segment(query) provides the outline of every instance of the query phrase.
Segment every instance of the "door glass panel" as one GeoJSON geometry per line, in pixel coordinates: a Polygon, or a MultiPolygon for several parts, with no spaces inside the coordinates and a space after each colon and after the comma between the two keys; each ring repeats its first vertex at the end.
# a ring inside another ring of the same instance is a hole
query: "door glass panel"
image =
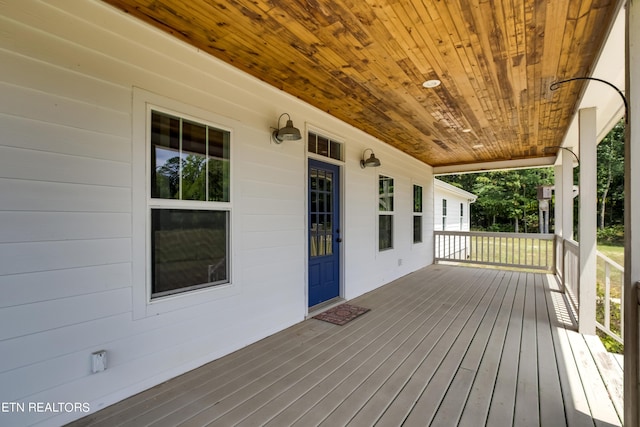
{"type": "Polygon", "coordinates": [[[317,214],[310,214],[311,221],[310,228],[310,252],[311,256],[317,256],[318,252],[318,238],[317,225],[318,221],[317,218],[317,214]]]}
{"type": "Polygon", "coordinates": [[[333,236],[332,224],[333,194],[333,173],[312,168],[310,168],[310,257],[333,255],[333,248],[332,244],[333,236]]]}

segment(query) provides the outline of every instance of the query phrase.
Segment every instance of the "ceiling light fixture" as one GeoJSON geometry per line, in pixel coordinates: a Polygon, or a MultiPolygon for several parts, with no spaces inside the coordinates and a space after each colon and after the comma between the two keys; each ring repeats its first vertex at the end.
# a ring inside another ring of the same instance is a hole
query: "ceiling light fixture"
{"type": "Polygon", "coordinates": [[[426,88],[433,88],[438,87],[441,83],[441,81],[436,79],[431,79],[433,80],[428,80],[423,83],[422,86],[426,88]]]}
{"type": "Polygon", "coordinates": [[[282,113],[278,119],[278,128],[273,130],[272,135],[272,139],[276,144],[280,144],[284,141],[291,141],[300,140],[302,137],[299,129],[295,128],[290,117],[289,113],[282,113]],[[289,116],[285,126],[286,127],[280,128],[280,119],[285,115],[289,116]]]}

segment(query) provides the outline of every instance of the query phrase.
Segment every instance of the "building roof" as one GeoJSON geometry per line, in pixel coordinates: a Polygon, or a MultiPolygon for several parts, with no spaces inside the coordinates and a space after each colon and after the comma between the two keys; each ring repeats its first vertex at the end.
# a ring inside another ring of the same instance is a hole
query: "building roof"
{"type": "Polygon", "coordinates": [[[443,181],[434,178],[435,187],[441,191],[444,191],[455,194],[459,197],[466,199],[473,203],[477,200],[477,196],[474,194],[452,185],[443,181]]]}

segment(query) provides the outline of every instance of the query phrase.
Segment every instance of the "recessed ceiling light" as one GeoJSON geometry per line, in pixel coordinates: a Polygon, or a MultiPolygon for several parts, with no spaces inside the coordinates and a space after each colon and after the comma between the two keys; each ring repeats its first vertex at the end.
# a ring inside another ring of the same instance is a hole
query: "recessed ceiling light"
{"type": "Polygon", "coordinates": [[[482,144],[476,144],[475,146],[474,144],[472,148],[475,149],[479,149],[484,147],[484,145],[482,144]]]}
{"type": "Polygon", "coordinates": [[[442,81],[435,79],[431,80],[429,80],[425,81],[422,85],[426,88],[434,88],[440,85],[442,81]]]}
{"type": "Polygon", "coordinates": [[[463,131],[461,132],[466,133],[470,133],[472,130],[469,128],[465,128],[461,130],[463,131]]]}

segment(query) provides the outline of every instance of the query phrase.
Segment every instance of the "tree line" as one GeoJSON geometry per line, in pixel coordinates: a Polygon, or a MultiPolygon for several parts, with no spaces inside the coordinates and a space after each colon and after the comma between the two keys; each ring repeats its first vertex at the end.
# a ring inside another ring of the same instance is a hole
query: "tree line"
{"type": "MultiPolygon", "coordinates": [[[[471,226],[473,230],[512,232],[535,232],[539,231],[538,186],[554,186],[554,171],[552,167],[530,169],[498,171],[440,176],[439,179],[477,195],[477,201],[472,205],[471,226]]],[[[624,193],[624,122],[620,121],[598,145],[597,154],[597,164],[598,224],[600,229],[621,228],[623,223],[624,193]]],[[[550,221],[549,230],[553,231],[553,201],[550,205],[550,221]]],[[[574,169],[574,183],[578,184],[579,166],[574,169]]],[[[577,198],[574,204],[576,211],[574,217],[577,221],[577,198]]]]}

